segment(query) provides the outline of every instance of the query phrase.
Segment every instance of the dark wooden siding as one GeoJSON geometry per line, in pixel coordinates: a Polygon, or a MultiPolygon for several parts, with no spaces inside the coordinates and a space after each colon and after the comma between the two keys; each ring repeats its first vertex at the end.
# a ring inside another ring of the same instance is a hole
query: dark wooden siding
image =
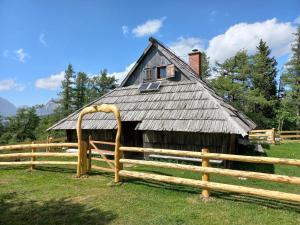
{"type": "MultiPolygon", "coordinates": [[[[229,150],[231,154],[235,152],[231,147],[230,151],[230,135],[226,134],[219,134],[197,133],[177,132],[173,132],[143,131],[143,135],[139,136],[139,135],[135,136],[144,139],[139,141],[133,142],[129,142],[124,139],[124,134],[122,134],[121,140],[121,144],[125,145],[136,146],[141,146],[141,141],[143,146],[144,147],[162,148],[171,149],[184,150],[195,151],[199,151],[203,148],[209,148],[210,152],[229,153],[229,150]]],[[[83,138],[88,141],[88,136],[91,135],[93,140],[111,141],[114,142],[115,140],[116,130],[83,130],[83,138]]],[[[76,130],[68,130],[67,134],[68,136],[68,141],[76,141],[76,130]]],[[[129,137],[125,135],[126,139],[129,137]]]]}
{"type": "Polygon", "coordinates": [[[201,151],[202,148],[209,148],[210,152],[219,152],[227,153],[229,148],[230,142],[230,135],[226,134],[216,134],[198,133],[176,132],[163,132],[149,131],[145,131],[143,135],[143,140],[144,142],[143,147],[164,148],[169,149],[173,149],[195,151],[201,151]]]}
{"type": "MultiPolygon", "coordinates": [[[[83,130],[82,134],[84,140],[88,140],[89,136],[90,135],[91,135],[93,140],[110,141],[115,141],[116,131],[114,130],[83,130]]],[[[77,137],[76,130],[67,130],[67,140],[71,142],[77,142],[77,137]]]]}
{"type": "MultiPolygon", "coordinates": [[[[147,68],[151,68],[161,66],[165,66],[172,63],[162,54],[162,53],[159,49],[159,47],[157,48],[152,47],[149,51],[149,52],[145,57],[140,63],[133,73],[124,85],[125,86],[129,86],[134,84],[137,85],[142,83],[143,82],[144,74],[144,69],[147,68]]],[[[184,76],[182,76],[182,71],[181,73],[180,68],[177,68],[178,72],[176,74],[176,78],[171,80],[174,81],[184,80],[187,78],[184,76]]]]}

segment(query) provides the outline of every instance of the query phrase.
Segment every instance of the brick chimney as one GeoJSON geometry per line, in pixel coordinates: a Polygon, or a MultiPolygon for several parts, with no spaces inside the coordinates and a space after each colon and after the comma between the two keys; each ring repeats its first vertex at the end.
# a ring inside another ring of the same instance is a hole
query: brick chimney
{"type": "Polygon", "coordinates": [[[196,49],[193,49],[191,53],[187,54],[189,55],[189,63],[190,67],[194,70],[199,77],[201,76],[201,52],[196,49]]]}

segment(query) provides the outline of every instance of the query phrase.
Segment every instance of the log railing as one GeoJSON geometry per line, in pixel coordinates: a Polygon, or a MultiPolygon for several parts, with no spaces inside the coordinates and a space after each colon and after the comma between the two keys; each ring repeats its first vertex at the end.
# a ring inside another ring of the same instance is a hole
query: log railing
{"type": "Polygon", "coordinates": [[[273,128],[274,129],[260,130],[253,130],[249,132],[249,140],[254,143],[270,143],[268,144],[284,143],[296,142],[300,143],[300,130],[288,131],[277,131],[273,128]]]}
{"type": "Polygon", "coordinates": [[[0,146],[0,156],[0,160],[12,160],[10,161],[0,161],[0,166],[9,166],[26,165],[30,165],[30,168],[33,169],[35,165],[77,165],[77,161],[46,161],[44,160],[38,161],[39,158],[66,157],[76,158],[79,156],[75,153],[53,152],[46,152],[50,148],[62,148],[73,147],[77,148],[79,144],[75,143],[48,143],[37,144],[34,143],[30,144],[23,144],[4,146],[0,146]],[[11,151],[22,151],[25,150],[31,150],[30,152],[12,153],[6,153],[11,151]],[[23,159],[29,158],[31,161],[17,161],[15,160],[23,159]],[[41,149],[45,149],[46,151],[41,151],[41,149]],[[5,152],[4,154],[1,151],[5,152]]]}
{"type": "Polygon", "coordinates": [[[281,144],[282,143],[297,142],[300,143],[300,130],[295,130],[297,131],[280,131],[278,132],[280,140],[281,144]]]}
{"type": "Polygon", "coordinates": [[[249,139],[251,142],[258,143],[266,143],[275,144],[276,142],[276,135],[274,127],[273,129],[259,130],[253,130],[249,132],[249,139]]]}
{"type": "Polygon", "coordinates": [[[300,160],[296,159],[288,159],[268,157],[235,155],[227,154],[209,153],[207,149],[203,149],[202,152],[180,151],[176,150],[148,148],[130,147],[124,147],[126,146],[118,148],[122,152],[132,152],[153,153],[158,154],[180,156],[198,158],[202,158],[202,166],[197,166],[180,164],[163,162],[129,159],[121,158],[119,161],[121,165],[126,164],[149,166],[163,168],[167,168],[190,171],[200,173],[202,173],[202,180],[197,180],[177,177],[160,175],[148,173],[144,173],[133,171],[128,171],[124,169],[117,169],[119,177],[129,177],[177,184],[184,185],[189,185],[202,188],[202,197],[207,199],[210,195],[209,190],[229,191],[242,194],[246,194],[275,199],[300,202],[300,194],[287,193],[283,192],[241,186],[228,184],[218,183],[209,181],[209,174],[216,174],[225,176],[238,177],[268,181],[282,183],[300,185],[300,177],[289,176],[256,172],[229,169],[215,168],[209,166],[209,159],[215,159],[237,161],[243,162],[258,163],[277,164],[293,166],[300,166],[300,160]]]}

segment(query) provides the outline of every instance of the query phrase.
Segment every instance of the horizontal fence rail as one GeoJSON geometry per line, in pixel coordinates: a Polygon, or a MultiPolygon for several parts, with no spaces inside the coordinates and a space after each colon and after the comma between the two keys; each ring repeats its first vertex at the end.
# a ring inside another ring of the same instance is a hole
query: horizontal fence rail
{"type": "Polygon", "coordinates": [[[251,142],[260,143],[266,143],[275,144],[276,142],[276,135],[274,127],[273,129],[261,130],[253,130],[249,132],[249,139],[251,142]]]}
{"type": "Polygon", "coordinates": [[[282,143],[296,142],[300,142],[300,130],[296,131],[280,131],[278,132],[280,141],[282,143]]]}
{"type": "Polygon", "coordinates": [[[155,154],[182,156],[198,158],[202,158],[202,166],[187,165],[174,163],[132,159],[126,159],[122,158],[118,161],[123,165],[124,164],[142,165],[163,168],[168,168],[202,173],[202,180],[198,180],[169,176],[138,172],[121,169],[116,171],[120,177],[129,177],[178,184],[194,186],[203,188],[202,195],[204,198],[209,197],[209,191],[211,190],[228,191],[243,194],[247,194],[270,198],[274,199],[300,202],[300,194],[287,193],[283,192],[256,188],[235,185],[212,182],[209,181],[209,174],[215,174],[234,177],[238,177],[254,179],[282,183],[300,185],[300,177],[289,176],[256,172],[238,170],[217,168],[213,168],[209,166],[209,159],[216,159],[255,163],[279,164],[293,166],[300,166],[300,160],[296,159],[287,159],[267,157],[235,155],[228,154],[208,153],[208,149],[202,149],[202,152],[181,151],[177,150],[148,148],[132,147],[123,146],[119,148],[120,151],[125,152],[156,153],[155,154]]]}
{"type": "Polygon", "coordinates": [[[9,166],[26,165],[77,165],[77,162],[65,161],[32,161],[21,161],[19,162],[0,162],[0,166],[9,166]]]}
{"type": "Polygon", "coordinates": [[[4,154],[0,154],[0,159],[5,158],[20,158],[37,157],[78,157],[78,154],[76,153],[58,153],[50,152],[52,153],[46,152],[36,152],[34,153],[14,153],[4,154]]]}
{"type": "Polygon", "coordinates": [[[257,172],[244,171],[227,169],[216,168],[208,167],[204,167],[189,165],[171,163],[161,162],[149,161],[141,160],[121,159],[120,161],[121,163],[125,163],[137,165],[143,165],[156,167],[163,168],[168,168],[198,172],[216,174],[228,176],[248,178],[256,179],[261,180],[278,182],[285,183],[296,184],[300,184],[300,177],[296,177],[280,175],[269,174],[257,172]]]}
{"type": "Polygon", "coordinates": [[[236,161],[245,162],[256,163],[277,164],[299,166],[300,166],[300,160],[296,159],[289,159],[279,158],[269,157],[251,156],[233,155],[229,154],[209,153],[196,152],[186,151],[173,150],[165,149],[145,148],[135,147],[127,147],[123,146],[125,147],[120,147],[120,150],[123,151],[131,152],[152,153],[170,155],[182,156],[198,158],[218,159],[225,160],[236,161]]]}
{"type": "Polygon", "coordinates": [[[300,202],[300,195],[275,191],[247,187],[234,185],[226,184],[211,182],[182,178],[160,175],[132,171],[120,170],[119,175],[125,177],[138,178],[146,180],[150,180],[170,183],[184,185],[188,185],[203,188],[214,190],[223,191],[228,191],[243,194],[248,194],[263,197],[273,198],[281,200],[293,201],[300,202]]]}
{"type": "Polygon", "coordinates": [[[26,165],[30,165],[30,169],[34,169],[36,165],[77,165],[77,161],[44,161],[46,160],[37,161],[38,158],[64,157],[69,158],[78,158],[78,153],[54,152],[48,152],[49,148],[69,148],[67,147],[77,148],[79,144],[75,143],[33,143],[31,144],[21,144],[5,146],[0,146],[0,155],[0,159],[13,159],[30,158],[30,161],[0,161],[0,166],[13,166],[26,165]],[[31,150],[31,152],[11,153],[7,153],[7,151],[23,151],[24,150],[31,150]],[[38,152],[36,151],[45,148],[46,152],[38,152]],[[5,153],[1,152],[2,151],[6,151],[5,153]]]}
{"type": "Polygon", "coordinates": [[[44,143],[40,144],[24,144],[16,145],[0,146],[0,150],[17,150],[21,149],[26,150],[24,149],[40,148],[57,147],[78,147],[78,144],[76,143],[44,143]]]}
{"type": "Polygon", "coordinates": [[[277,131],[274,129],[268,129],[266,130],[253,130],[249,132],[249,139],[251,142],[258,143],[269,143],[271,144],[280,143],[299,142],[300,144],[300,130],[288,131],[277,131]]]}

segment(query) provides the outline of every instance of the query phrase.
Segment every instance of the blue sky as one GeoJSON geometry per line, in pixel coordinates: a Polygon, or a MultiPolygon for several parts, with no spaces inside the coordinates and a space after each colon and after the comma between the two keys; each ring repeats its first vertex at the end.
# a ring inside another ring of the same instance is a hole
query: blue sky
{"type": "Polygon", "coordinates": [[[170,47],[183,58],[193,47],[207,52],[212,61],[217,60],[221,61],[233,55],[237,50],[244,49],[252,53],[259,38],[266,40],[271,47],[274,55],[279,62],[279,70],[290,54],[288,46],[293,39],[292,33],[300,21],[300,4],[298,0],[274,1],[182,1],[158,1],[152,0],[151,4],[147,1],[112,1],[74,0],[30,1],[0,0],[0,96],[5,98],[17,105],[31,105],[45,103],[50,99],[56,97],[59,90],[59,83],[68,64],[72,63],[75,70],[95,74],[104,68],[121,79],[137,59],[148,43],[149,36],[154,36],[170,47]]]}

